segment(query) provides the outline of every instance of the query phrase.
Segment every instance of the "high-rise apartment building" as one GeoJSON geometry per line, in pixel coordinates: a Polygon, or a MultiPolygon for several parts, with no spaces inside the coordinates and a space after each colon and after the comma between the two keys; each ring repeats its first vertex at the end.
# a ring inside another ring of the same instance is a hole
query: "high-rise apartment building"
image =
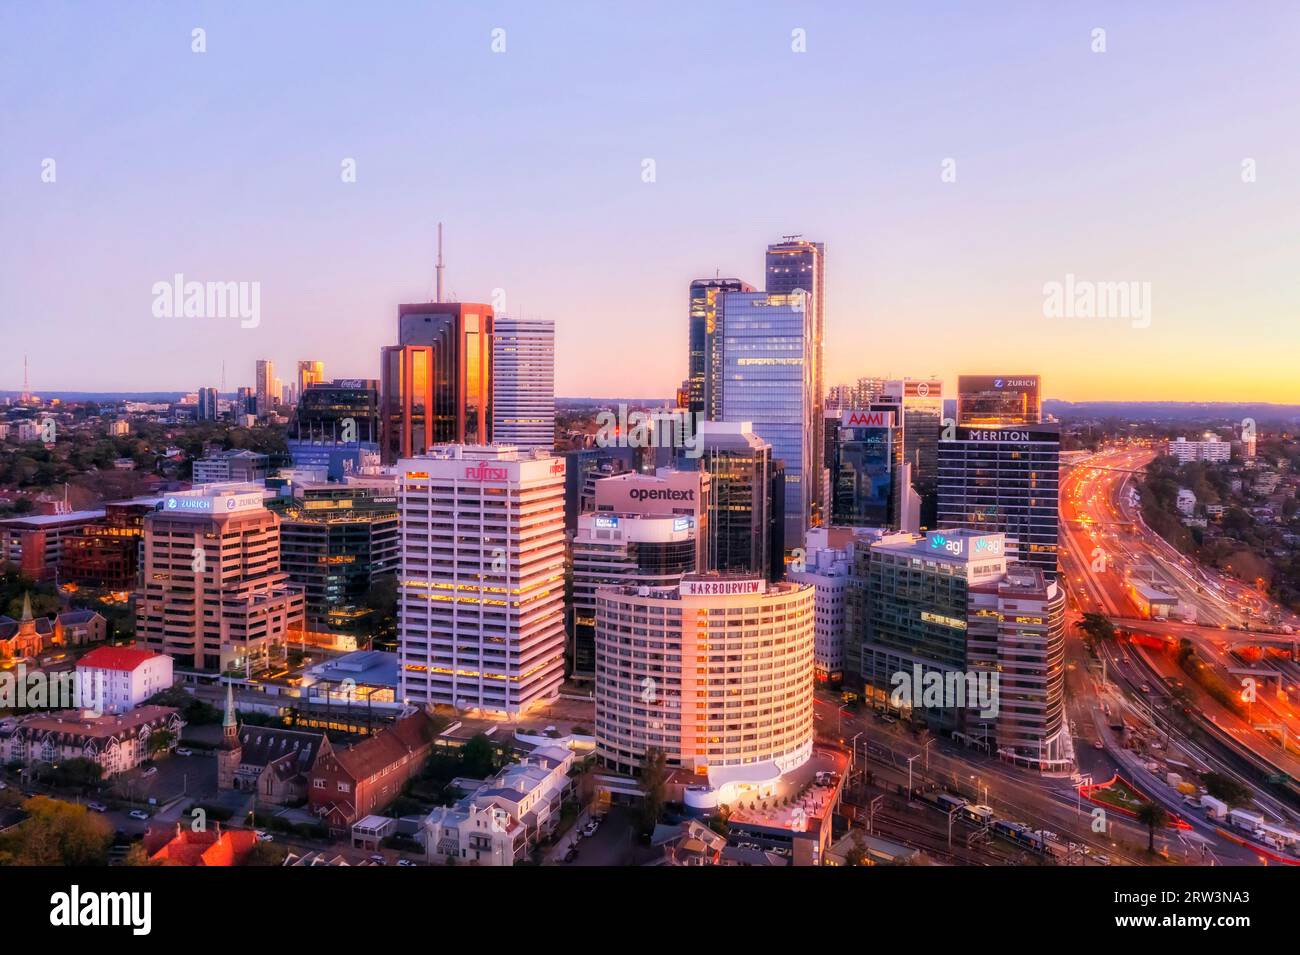
{"type": "Polygon", "coordinates": [[[698,279],[691,282],[689,293],[688,346],[688,377],[684,383],[685,403],[678,404],[699,416],[711,420],[720,419],[720,410],[706,406],[706,382],[711,375],[720,374],[719,356],[710,348],[711,337],[715,329],[719,295],[726,291],[751,292],[756,291],[750,284],[735,278],[716,278],[712,279],[698,279]]]}
{"type": "Polygon", "coordinates": [[[1035,375],[1005,376],[963,375],[958,377],[957,412],[956,424],[961,426],[1036,425],[1042,421],[1041,408],[1040,377],[1035,375]]]}
{"type": "Polygon", "coordinates": [[[424,453],[436,443],[486,444],[492,442],[492,357],[493,311],[490,305],[469,303],[427,303],[399,305],[399,344],[381,349],[381,449],[385,463],[424,453]]]}
{"type": "MultiPolygon", "coordinates": [[[[820,451],[823,446],[824,356],[825,325],[824,321],[825,283],[824,276],[825,244],[805,240],[795,234],[767,247],[765,267],[767,293],[793,294],[801,290],[808,294],[807,307],[811,315],[811,344],[807,350],[805,362],[809,364],[812,395],[812,446],[820,451]]],[[[811,522],[820,524],[824,519],[825,502],[821,499],[824,492],[822,459],[818,457],[811,462],[808,474],[801,478],[806,483],[811,522]]]]}
{"type": "Polygon", "coordinates": [[[564,614],[565,543],[564,522],[564,459],[538,451],[530,453],[498,446],[445,445],[397,463],[401,540],[398,585],[400,696],[414,703],[434,703],[516,717],[537,703],[555,699],[563,678],[565,637],[564,614]]]}
{"type": "Polygon", "coordinates": [[[494,325],[492,373],[493,415],[492,439],[494,443],[525,448],[553,449],[555,433],[554,374],[555,362],[555,328],[553,320],[515,319],[496,316],[494,325]]]}
{"type": "Polygon", "coordinates": [[[1040,568],[1049,580],[1055,580],[1058,574],[1060,433],[1058,424],[1042,424],[1025,426],[983,427],[956,426],[953,440],[939,441],[937,496],[939,526],[1002,534],[1013,539],[1018,560],[1040,568]]]}
{"type": "Polygon", "coordinates": [[[844,674],[844,641],[849,592],[853,532],[848,529],[822,527],[809,530],[804,559],[791,564],[787,574],[790,580],[815,587],[814,666],[817,683],[840,684],[844,674]]]}
{"type": "Polygon", "coordinates": [[[598,760],[606,767],[625,774],[637,773],[649,748],[662,750],[667,765],[696,772],[715,792],[720,803],[732,803],[743,788],[767,785],[809,760],[813,744],[814,631],[814,588],[790,582],[771,584],[761,577],[687,574],[676,588],[601,587],[596,593],[596,731],[598,760]]]}
{"type": "Polygon", "coordinates": [[[302,591],[290,583],[280,564],[280,519],[263,505],[263,489],[253,485],[227,485],[165,495],[160,509],[145,518],[141,582],[135,603],[137,640],[152,650],[172,656],[181,667],[212,671],[263,666],[283,658],[288,643],[296,640],[303,621],[304,601],[302,591]]]}
{"type": "Polygon", "coordinates": [[[717,407],[722,422],[750,422],[753,432],[772,446],[772,455],[784,466],[784,541],[786,548],[800,547],[812,513],[812,485],[821,481],[822,457],[820,400],[815,395],[815,362],[814,307],[807,292],[794,291],[789,293],[724,292],[720,298],[710,350],[719,356],[720,373],[715,381],[706,382],[706,406],[717,407]]]}

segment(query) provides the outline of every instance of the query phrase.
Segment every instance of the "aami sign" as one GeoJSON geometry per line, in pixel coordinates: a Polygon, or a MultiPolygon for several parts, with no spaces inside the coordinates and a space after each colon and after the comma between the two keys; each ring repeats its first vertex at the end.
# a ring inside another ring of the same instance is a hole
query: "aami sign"
{"type": "Polygon", "coordinates": [[[883,411],[847,411],[842,414],[841,421],[841,427],[888,427],[893,425],[893,411],[881,410],[883,411]]]}

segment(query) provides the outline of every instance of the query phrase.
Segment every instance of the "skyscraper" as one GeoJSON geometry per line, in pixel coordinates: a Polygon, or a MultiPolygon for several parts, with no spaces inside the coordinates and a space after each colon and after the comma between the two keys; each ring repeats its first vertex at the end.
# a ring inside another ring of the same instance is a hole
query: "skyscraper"
{"type": "Polygon", "coordinates": [[[807,293],[722,292],[709,349],[719,357],[719,374],[706,384],[706,406],[715,408],[721,421],[750,424],[754,433],[772,446],[772,456],[782,462],[784,470],[784,544],[787,549],[800,546],[810,519],[812,484],[821,480],[823,456],[819,404],[815,399],[814,314],[807,293]]]}
{"type": "Polygon", "coordinates": [[[912,486],[920,496],[920,519],[922,526],[933,527],[936,523],[936,498],[937,446],[943,427],[943,400],[941,380],[904,378],[884,382],[882,400],[895,403],[902,408],[904,447],[904,460],[910,466],[912,486]]]}
{"type": "Polygon", "coordinates": [[[689,296],[689,327],[688,377],[684,385],[687,393],[685,408],[705,419],[714,420],[720,416],[715,409],[708,409],[705,404],[706,382],[711,373],[717,372],[716,357],[710,350],[710,337],[715,328],[718,295],[727,291],[755,292],[750,284],[736,278],[697,279],[691,282],[689,296]]]}
{"type": "Polygon", "coordinates": [[[753,432],[753,426],[746,422],[729,423],[706,421],[699,425],[700,457],[679,456],[678,466],[685,470],[702,470],[709,474],[711,501],[702,531],[706,546],[705,568],[716,571],[771,575],[773,566],[782,563],[781,546],[773,556],[773,530],[783,539],[784,525],[774,529],[773,521],[775,472],[771,445],[753,432]]]}
{"type": "Polygon", "coordinates": [[[986,533],[1000,532],[1015,540],[1018,560],[1040,568],[1050,581],[1057,578],[1059,523],[1059,424],[1041,424],[1022,426],[990,427],[956,426],[954,439],[939,441],[937,503],[939,527],[965,528],[986,533]]]}
{"type": "Polygon", "coordinates": [[[564,673],[565,626],[564,621],[565,538],[564,525],[565,460],[536,450],[530,453],[498,446],[443,445],[422,456],[397,462],[401,538],[398,594],[400,696],[414,703],[435,703],[517,717],[535,703],[556,699],[564,673]]]}
{"type": "MultiPolygon", "coordinates": [[[[791,294],[801,290],[808,293],[807,307],[812,315],[812,342],[805,359],[811,366],[811,385],[813,404],[813,447],[820,449],[824,446],[823,404],[825,392],[823,372],[824,360],[824,302],[825,298],[824,267],[825,247],[823,243],[810,242],[797,235],[784,236],[782,241],[768,246],[766,257],[766,290],[770,293],[791,294]]],[[[822,460],[818,456],[804,478],[812,523],[821,523],[824,519],[825,502],[821,499],[824,492],[822,460]]]]}
{"type": "Polygon", "coordinates": [[[297,364],[298,377],[297,382],[297,394],[300,399],[306,392],[307,388],[313,384],[324,382],[325,378],[323,362],[315,360],[300,360],[297,364]]]}
{"type": "Polygon", "coordinates": [[[513,319],[497,316],[494,323],[492,376],[493,398],[493,443],[526,448],[553,449],[555,424],[554,380],[555,356],[555,328],[553,320],[513,319]]]}
{"type": "Polygon", "coordinates": [[[385,463],[425,452],[432,445],[446,443],[484,444],[492,442],[492,353],[493,313],[490,305],[467,303],[426,303],[399,305],[399,344],[381,350],[381,447],[385,463]]]}
{"type": "Polygon", "coordinates": [[[844,410],[838,423],[831,483],[831,524],[838,526],[865,526],[899,528],[903,522],[903,509],[908,489],[903,486],[905,472],[903,430],[900,411],[895,405],[882,404],[862,410],[844,410]]]}
{"type": "Polygon", "coordinates": [[[265,414],[271,412],[274,402],[280,397],[276,393],[274,366],[272,360],[257,360],[254,394],[256,399],[256,414],[265,414]]]}
{"type": "Polygon", "coordinates": [[[196,412],[196,418],[200,421],[215,421],[218,416],[218,393],[216,388],[210,387],[201,387],[198,392],[198,400],[196,412]]]}

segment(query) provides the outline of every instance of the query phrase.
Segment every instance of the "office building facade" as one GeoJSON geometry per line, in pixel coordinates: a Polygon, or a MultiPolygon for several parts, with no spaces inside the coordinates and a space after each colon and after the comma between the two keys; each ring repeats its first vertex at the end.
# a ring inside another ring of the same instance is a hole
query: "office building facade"
{"type": "Polygon", "coordinates": [[[987,376],[963,375],[958,377],[957,412],[956,425],[975,427],[1011,425],[1035,425],[1041,423],[1041,381],[1038,375],[987,376]]]}
{"type": "Polygon", "coordinates": [[[706,403],[716,403],[722,422],[749,423],[753,432],[772,446],[772,457],[781,460],[784,468],[784,535],[786,548],[800,546],[812,514],[812,486],[822,480],[819,402],[815,399],[814,324],[813,307],[806,292],[792,292],[787,294],[726,292],[721,295],[712,346],[720,355],[721,374],[706,395],[706,403]]]}
{"type": "Polygon", "coordinates": [[[494,443],[525,448],[553,449],[555,436],[554,372],[555,364],[555,326],[552,320],[514,319],[497,316],[494,320],[492,377],[493,395],[493,418],[492,439],[494,443]]]}
{"type": "MultiPolygon", "coordinates": [[[[825,391],[824,377],[825,301],[825,247],[823,243],[807,241],[798,236],[787,236],[780,242],[767,246],[765,267],[766,292],[780,294],[794,294],[801,290],[807,293],[807,306],[811,319],[811,343],[806,352],[805,361],[810,367],[812,446],[819,453],[824,444],[823,406],[825,391]]],[[[811,461],[809,473],[801,479],[806,483],[810,521],[815,524],[823,522],[825,509],[823,471],[820,457],[811,461]]]]}
{"type": "Polygon", "coordinates": [[[892,405],[876,405],[863,410],[852,409],[842,412],[835,426],[834,458],[831,476],[831,525],[838,526],[900,527],[905,494],[904,440],[900,409],[892,405]]]}
{"type": "MultiPolygon", "coordinates": [[[[720,373],[719,357],[710,347],[715,329],[719,296],[725,292],[752,292],[756,290],[750,284],[736,278],[695,279],[690,285],[688,315],[688,376],[684,384],[684,398],[678,404],[702,419],[714,420],[720,418],[720,409],[706,406],[706,382],[720,373]]],[[[716,387],[711,393],[719,393],[716,387]]]]}
{"type": "Polygon", "coordinates": [[[564,526],[564,460],[538,451],[530,453],[497,446],[446,445],[420,457],[397,462],[401,540],[398,585],[398,627],[400,694],[403,699],[517,717],[535,704],[555,699],[564,674],[565,627],[564,622],[565,541],[564,526]]]}
{"type": "Polygon", "coordinates": [[[937,495],[938,525],[945,528],[963,528],[986,533],[1002,533],[1015,540],[1016,559],[1040,568],[1050,581],[1058,575],[1060,434],[1058,424],[1041,424],[1029,426],[984,427],[956,426],[953,440],[940,440],[937,495]]]}
{"type": "Polygon", "coordinates": [[[262,489],[248,485],[167,494],[159,510],[145,518],[142,565],[142,585],[135,598],[135,639],[152,651],[169,654],[179,666],[209,671],[242,668],[248,671],[282,660],[303,623],[304,601],[302,591],[290,583],[280,564],[280,519],[264,506],[262,489]]]}

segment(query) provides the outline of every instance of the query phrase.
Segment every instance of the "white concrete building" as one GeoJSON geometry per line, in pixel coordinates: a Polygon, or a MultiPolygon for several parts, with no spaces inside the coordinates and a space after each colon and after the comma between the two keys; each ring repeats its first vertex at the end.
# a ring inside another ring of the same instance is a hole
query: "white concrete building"
{"type": "Polygon", "coordinates": [[[1185,516],[1191,517],[1195,510],[1197,499],[1194,493],[1190,489],[1179,487],[1176,498],[1176,507],[1179,512],[1185,516]]]}
{"type": "Polygon", "coordinates": [[[493,425],[492,438],[495,443],[527,448],[553,449],[555,425],[554,383],[555,329],[553,320],[513,319],[497,315],[493,328],[493,425]]]}
{"type": "Polygon", "coordinates": [[[165,654],[125,647],[101,646],[84,655],[77,663],[76,671],[80,681],[90,681],[89,686],[104,686],[103,710],[107,713],[125,713],[140,705],[149,698],[173,685],[173,659],[165,654]]]}
{"type": "Polygon", "coordinates": [[[1168,442],[1167,453],[1182,463],[1193,461],[1226,462],[1230,460],[1231,452],[1231,443],[1220,440],[1218,435],[1207,431],[1201,440],[1190,441],[1182,436],[1168,442]]]}
{"type": "Polygon", "coordinates": [[[814,654],[815,677],[819,683],[838,682],[842,677],[844,666],[845,619],[851,564],[849,550],[830,546],[828,528],[820,527],[809,530],[801,570],[791,568],[787,575],[791,580],[813,586],[815,591],[814,654]]]}
{"type": "Polygon", "coordinates": [[[745,793],[762,791],[811,758],[813,738],[813,646],[814,588],[793,582],[770,584],[762,577],[710,573],[686,575],[677,588],[611,587],[596,591],[596,731],[598,760],[620,774],[636,774],[649,748],[663,750],[667,766],[698,773],[723,804],[745,793]]]}
{"type": "Polygon", "coordinates": [[[527,453],[508,446],[441,445],[424,456],[401,460],[396,464],[398,505],[401,518],[398,584],[399,698],[411,702],[441,704],[515,718],[537,703],[556,699],[563,676],[565,545],[564,508],[565,460],[538,449],[527,453]]]}

